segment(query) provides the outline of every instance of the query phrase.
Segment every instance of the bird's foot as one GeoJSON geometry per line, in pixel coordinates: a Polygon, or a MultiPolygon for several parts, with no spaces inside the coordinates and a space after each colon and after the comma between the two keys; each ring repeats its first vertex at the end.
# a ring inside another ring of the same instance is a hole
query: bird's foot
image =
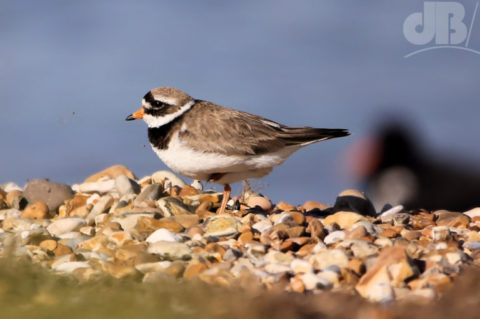
{"type": "Polygon", "coordinates": [[[224,214],[227,206],[227,201],[228,203],[231,193],[231,189],[230,185],[226,184],[225,186],[224,184],[224,189],[222,201],[220,209],[218,210],[218,214],[224,214]]]}

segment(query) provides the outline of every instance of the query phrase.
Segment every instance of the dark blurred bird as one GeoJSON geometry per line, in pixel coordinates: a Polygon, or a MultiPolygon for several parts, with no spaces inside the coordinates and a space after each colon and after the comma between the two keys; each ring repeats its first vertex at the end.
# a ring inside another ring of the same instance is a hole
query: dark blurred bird
{"type": "Polygon", "coordinates": [[[408,127],[399,123],[389,123],[378,130],[376,135],[372,138],[368,138],[356,144],[351,151],[349,160],[355,174],[361,180],[367,194],[379,210],[385,204],[396,205],[401,204],[410,209],[416,209],[423,208],[429,210],[445,209],[455,211],[463,211],[480,206],[480,173],[479,168],[464,163],[450,154],[442,157],[431,154],[421,146],[419,137],[408,127]]]}

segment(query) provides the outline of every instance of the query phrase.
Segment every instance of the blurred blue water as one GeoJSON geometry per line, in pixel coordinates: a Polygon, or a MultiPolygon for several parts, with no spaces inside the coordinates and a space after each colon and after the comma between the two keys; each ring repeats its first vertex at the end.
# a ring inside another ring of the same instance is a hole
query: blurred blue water
{"type": "MultiPolygon", "coordinates": [[[[196,97],[264,116],[286,124],[350,129],[354,136],[317,144],[299,151],[262,181],[264,193],[274,199],[298,204],[313,198],[330,204],[340,190],[357,186],[348,177],[342,164],[346,149],[359,137],[366,133],[387,113],[406,114],[421,128],[430,149],[480,160],[478,137],[480,133],[478,92],[480,56],[455,50],[436,50],[405,59],[404,55],[418,48],[406,41],[402,31],[403,22],[409,14],[424,9],[421,1],[286,1],[147,1],[2,1],[0,16],[0,182],[12,180],[20,184],[31,178],[44,177],[68,183],[79,182],[90,174],[116,163],[123,163],[140,177],[165,167],[149,148],[144,122],[126,123],[123,118],[139,107],[141,97],[151,88],[165,85],[177,87],[196,97]]],[[[480,49],[480,18],[471,32],[470,47],[480,49]]],[[[475,1],[462,1],[467,11],[466,22],[470,19],[475,1]]]]}

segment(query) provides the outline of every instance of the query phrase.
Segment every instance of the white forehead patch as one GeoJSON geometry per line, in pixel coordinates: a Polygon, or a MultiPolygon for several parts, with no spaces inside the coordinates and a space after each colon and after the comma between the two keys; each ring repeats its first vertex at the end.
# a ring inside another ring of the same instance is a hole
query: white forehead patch
{"type": "Polygon", "coordinates": [[[169,97],[163,96],[155,96],[154,94],[154,99],[170,105],[177,105],[177,101],[178,102],[176,98],[169,97]]]}
{"type": "Polygon", "coordinates": [[[148,109],[151,109],[152,108],[150,104],[151,103],[146,102],[145,99],[142,99],[142,106],[148,109]]]}

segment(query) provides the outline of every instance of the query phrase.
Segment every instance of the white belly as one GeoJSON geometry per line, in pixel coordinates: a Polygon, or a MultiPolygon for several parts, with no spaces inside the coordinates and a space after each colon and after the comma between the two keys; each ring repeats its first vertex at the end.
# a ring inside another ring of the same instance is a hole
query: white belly
{"type": "Polygon", "coordinates": [[[268,154],[244,156],[235,155],[231,156],[221,154],[196,151],[188,147],[178,139],[178,134],[171,139],[167,150],[161,150],[156,148],[152,145],[153,149],[163,162],[171,169],[180,174],[194,179],[207,181],[212,174],[219,173],[226,173],[223,177],[216,181],[216,183],[223,184],[228,184],[244,180],[250,178],[260,178],[270,173],[273,167],[282,164],[286,158],[300,147],[292,147],[288,148],[268,154]]]}

